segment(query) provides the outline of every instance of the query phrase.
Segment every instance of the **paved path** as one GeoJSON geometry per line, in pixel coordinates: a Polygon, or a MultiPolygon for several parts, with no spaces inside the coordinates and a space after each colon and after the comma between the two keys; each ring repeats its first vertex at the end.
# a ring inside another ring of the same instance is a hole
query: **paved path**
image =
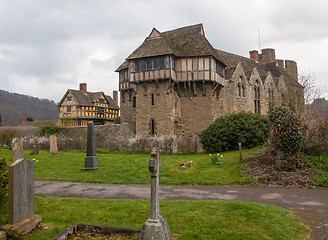
{"type": "MultiPolygon", "coordinates": [[[[161,200],[215,200],[238,201],[245,201],[272,204],[282,207],[291,211],[303,219],[304,224],[308,226],[312,231],[312,239],[328,239],[328,188],[316,189],[276,188],[256,186],[178,186],[160,185],[160,191],[159,195],[161,200]]],[[[129,185],[107,184],[74,183],[72,182],[53,182],[35,181],[35,191],[36,195],[45,195],[63,197],[92,198],[105,199],[149,199],[150,195],[150,185],[129,185]]]]}

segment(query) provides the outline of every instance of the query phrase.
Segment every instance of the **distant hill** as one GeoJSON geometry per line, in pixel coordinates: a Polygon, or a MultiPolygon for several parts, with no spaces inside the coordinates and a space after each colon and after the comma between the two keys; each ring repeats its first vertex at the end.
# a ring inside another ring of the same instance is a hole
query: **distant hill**
{"type": "Polygon", "coordinates": [[[48,100],[15,93],[10,93],[6,91],[0,90],[0,113],[2,117],[2,126],[16,126],[20,124],[20,119],[25,119],[30,118],[41,121],[44,120],[56,120],[58,116],[58,109],[56,103],[53,101],[48,100]]]}

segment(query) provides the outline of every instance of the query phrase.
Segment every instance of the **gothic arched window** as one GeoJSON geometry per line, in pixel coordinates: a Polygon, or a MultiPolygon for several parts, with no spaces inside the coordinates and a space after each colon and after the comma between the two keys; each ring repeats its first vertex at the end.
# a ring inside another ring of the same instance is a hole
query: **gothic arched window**
{"type": "Polygon", "coordinates": [[[241,77],[240,75],[239,80],[237,85],[238,97],[245,97],[245,84],[244,80],[242,76],[241,77]]]}
{"type": "Polygon", "coordinates": [[[258,80],[255,81],[254,92],[254,110],[256,114],[260,114],[260,93],[259,84],[258,80]]]}
{"type": "Polygon", "coordinates": [[[273,106],[273,100],[274,98],[273,87],[271,83],[268,90],[269,100],[268,98],[269,102],[269,108],[272,108],[273,106]]]}

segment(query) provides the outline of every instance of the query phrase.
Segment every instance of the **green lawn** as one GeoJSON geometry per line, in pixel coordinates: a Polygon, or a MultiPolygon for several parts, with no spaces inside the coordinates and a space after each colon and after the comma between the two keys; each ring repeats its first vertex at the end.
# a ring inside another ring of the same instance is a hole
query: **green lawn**
{"type": "MultiPolygon", "coordinates": [[[[52,155],[47,151],[41,150],[38,155],[30,155],[30,150],[26,149],[24,152],[24,158],[35,161],[35,180],[65,181],[101,183],[120,184],[149,184],[150,180],[148,168],[148,164],[150,157],[150,153],[127,153],[111,151],[104,149],[97,149],[98,160],[100,168],[93,171],[88,171],[82,170],[84,164],[85,152],[77,150],[65,151],[61,151],[59,155],[52,155]]],[[[223,162],[222,166],[212,164],[209,154],[160,154],[161,161],[160,176],[160,184],[179,185],[222,185],[245,184],[256,184],[256,181],[245,175],[240,171],[244,164],[239,162],[239,151],[231,151],[229,152],[220,153],[219,158],[223,162]],[[178,165],[179,160],[187,163],[193,159],[194,165],[192,168],[187,166],[187,170],[182,170],[178,165]]],[[[11,151],[5,148],[0,150],[0,158],[4,156],[7,160],[11,160],[11,151]]],[[[243,150],[243,156],[245,157],[261,149],[260,147],[248,150],[243,150]]]]}
{"type": "MultiPolygon", "coordinates": [[[[309,232],[301,223],[300,219],[294,216],[289,212],[278,207],[265,204],[235,202],[215,201],[160,201],[160,213],[166,218],[171,231],[177,239],[185,239],[189,240],[194,239],[267,239],[310,239],[307,237],[309,232]]],[[[90,199],[56,198],[41,196],[43,197],[35,197],[35,210],[36,214],[42,215],[43,223],[43,227],[48,227],[47,231],[43,228],[23,238],[26,239],[49,239],[57,234],[75,222],[82,222],[86,223],[128,228],[141,229],[143,224],[149,216],[149,201],[143,200],[112,200],[90,199]]],[[[5,214],[7,210],[4,206],[0,211],[0,224],[6,223],[5,214]]]]}

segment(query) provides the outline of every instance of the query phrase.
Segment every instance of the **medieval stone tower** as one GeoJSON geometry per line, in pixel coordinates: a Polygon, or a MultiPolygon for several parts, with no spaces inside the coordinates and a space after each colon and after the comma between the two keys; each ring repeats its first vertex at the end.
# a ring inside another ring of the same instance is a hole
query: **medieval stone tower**
{"type": "Polygon", "coordinates": [[[296,62],[288,60],[284,61],[275,59],[275,49],[263,49],[261,55],[256,51],[251,51],[248,58],[229,53],[213,48],[206,38],[202,24],[198,24],[160,33],[155,27],[144,41],[126,60],[116,71],[119,72],[119,79],[121,122],[128,123],[129,127],[135,132],[137,137],[166,136],[174,136],[183,138],[197,135],[218,117],[225,114],[243,111],[250,111],[259,114],[266,114],[271,106],[284,104],[291,107],[297,111],[302,111],[304,104],[303,88],[298,82],[296,62]]]}

